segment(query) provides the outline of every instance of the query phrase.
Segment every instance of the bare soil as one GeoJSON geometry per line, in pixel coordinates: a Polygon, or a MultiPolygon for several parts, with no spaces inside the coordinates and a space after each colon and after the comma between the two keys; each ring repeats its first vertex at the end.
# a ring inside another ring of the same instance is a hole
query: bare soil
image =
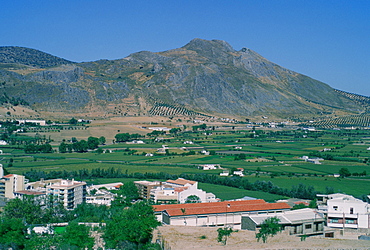
{"type": "Polygon", "coordinates": [[[267,243],[257,242],[255,236],[255,232],[246,230],[240,230],[231,234],[225,246],[221,243],[217,242],[217,227],[196,227],[174,226],[160,226],[154,233],[154,239],[156,239],[159,230],[168,246],[173,250],[182,249],[180,250],[193,249],[228,249],[232,250],[237,249],[370,249],[370,241],[364,240],[358,240],[351,236],[350,237],[354,239],[346,239],[324,238],[321,236],[315,236],[309,237],[302,241],[300,237],[296,236],[288,235],[287,232],[282,232],[272,238],[268,238],[267,243]]]}

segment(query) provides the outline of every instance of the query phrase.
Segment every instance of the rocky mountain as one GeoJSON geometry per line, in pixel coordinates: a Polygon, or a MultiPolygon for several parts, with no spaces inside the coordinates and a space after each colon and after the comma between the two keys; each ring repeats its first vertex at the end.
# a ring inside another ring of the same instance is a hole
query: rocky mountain
{"type": "MultiPolygon", "coordinates": [[[[103,60],[81,63],[73,63],[36,50],[14,47],[0,47],[0,96],[7,97],[0,100],[17,100],[41,111],[88,112],[92,115],[101,110],[107,115],[131,115],[198,116],[196,115],[247,117],[265,115],[271,115],[284,118],[289,116],[364,112],[365,108],[360,102],[354,100],[325,84],[309,77],[289,70],[269,61],[250,49],[234,50],[226,41],[194,39],[181,48],[156,53],[145,51],[134,53],[125,58],[117,60],[103,60]]],[[[2,101],[4,106],[8,101],[2,101]]]]}

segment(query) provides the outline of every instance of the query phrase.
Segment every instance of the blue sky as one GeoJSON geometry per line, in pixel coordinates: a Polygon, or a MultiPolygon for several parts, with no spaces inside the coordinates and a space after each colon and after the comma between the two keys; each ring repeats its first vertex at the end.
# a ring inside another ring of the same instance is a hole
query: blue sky
{"type": "Polygon", "coordinates": [[[207,1],[197,0],[162,0],[152,1],[134,0],[130,1],[120,0],[13,0],[9,1],[3,0],[0,5],[0,46],[21,46],[37,49],[73,61],[92,61],[100,59],[116,59],[125,57],[132,53],[144,50],[156,52],[182,47],[194,38],[226,40],[236,50],[246,47],[255,51],[271,61],[290,69],[326,83],[335,88],[354,93],[370,96],[370,1],[366,0],[252,0],[211,0],[207,1]]]}

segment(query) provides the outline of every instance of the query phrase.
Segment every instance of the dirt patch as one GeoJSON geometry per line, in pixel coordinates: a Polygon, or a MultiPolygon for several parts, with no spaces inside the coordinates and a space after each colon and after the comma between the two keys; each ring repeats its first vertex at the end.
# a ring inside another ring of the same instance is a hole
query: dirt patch
{"type": "Polygon", "coordinates": [[[285,231],[271,238],[269,238],[267,243],[257,242],[255,236],[255,232],[246,230],[240,230],[231,234],[227,241],[227,243],[224,247],[221,243],[217,242],[217,227],[196,227],[174,226],[161,226],[154,233],[154,239],[156,239],[159,230],[165,240],[171,248],[171,250],[182,249],[180,250],[193,249],[246,249],[370,249],[370,242],[365,240],[334,239],[322,238],[322,236],[316,236],[308,237],[305,241],[301,241],[300,237],[288,235],[285,231]]]}

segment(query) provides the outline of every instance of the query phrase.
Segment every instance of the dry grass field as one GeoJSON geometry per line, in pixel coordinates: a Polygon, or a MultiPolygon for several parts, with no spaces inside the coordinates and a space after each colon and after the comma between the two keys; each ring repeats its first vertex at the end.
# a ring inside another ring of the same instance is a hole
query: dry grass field
{"type": "Polygon", "coordinates": [[[171,248],[171,250],[175,250],[179,249],[183,250],[194,249],[213,249],[217,250],[224,249],[232,250],[251,249],[370,249],[370,242],[365,240],[357,240],[352,235],[352,239],[330,239],[319,236],[308,237],[305,241],[301,241],[300,237],[295,236],[291,236],[284,232],[280,233],[273,238],[269,238],[267,243],[257,242],[255,236],[255,232],[246,230],[240,230],[231,234],[225,246],[218,242],[217,241],[217,228],[207,227],[196,227],[174,226],[161,226],[153,233],[154,239],[158,236],[158,229],[165,240],[171,248]]]}

